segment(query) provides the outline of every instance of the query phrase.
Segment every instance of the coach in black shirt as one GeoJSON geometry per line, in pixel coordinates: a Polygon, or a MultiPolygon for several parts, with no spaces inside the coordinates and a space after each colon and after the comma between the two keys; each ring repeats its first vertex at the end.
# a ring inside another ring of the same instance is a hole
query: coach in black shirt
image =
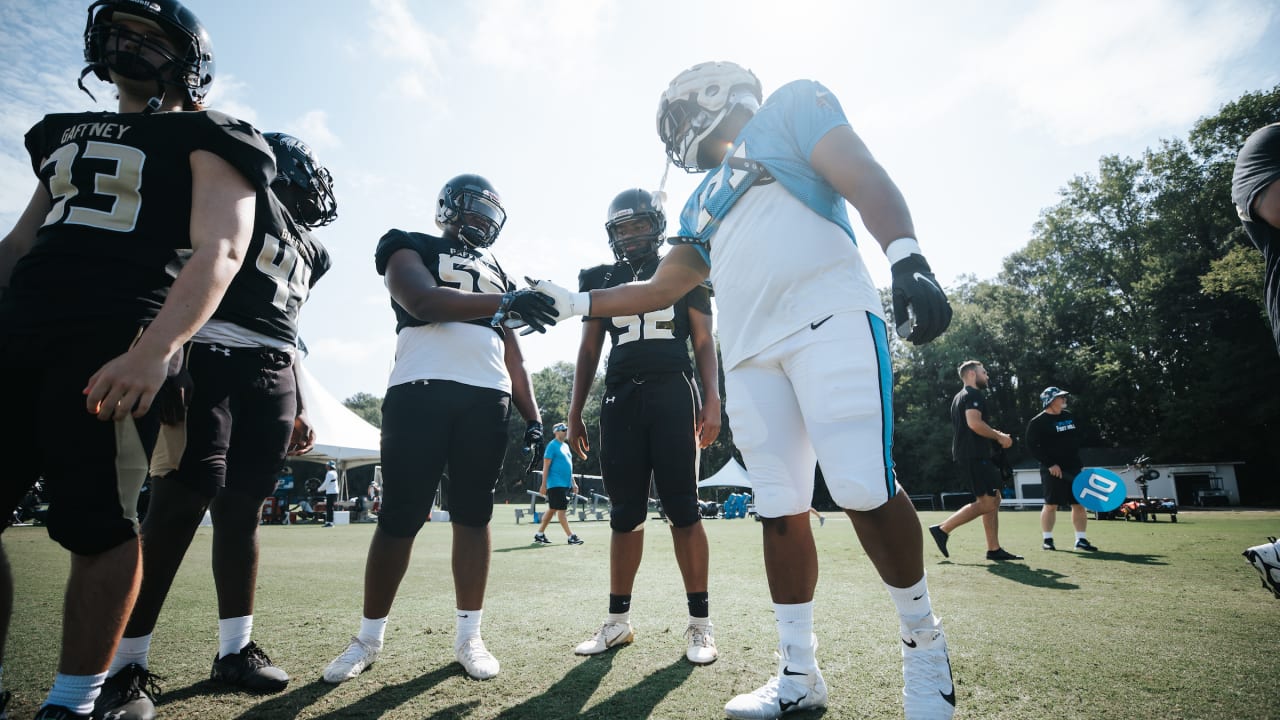
{"type": "Polygon", "coordinates": [[[1030,421],[1027,428],[1026,438],[1030,452],[1039,462],[1045,502],[1041,516],[1044,550],[1055,550],[1053,530],[1059,505],[1070,505],[1076,540],[1075,549],[1091,552],[1097,550],[1086,538],[1085,532],[1087,521],[1085,510],[1071,491],[1073,480],[1083,467],[1079,457],[1080,442],[1079,426],[1072,414],[1066,410],[1068,392],[1057,387],[1048,387],[1040,395],[1043,411],[1030,421]]]}

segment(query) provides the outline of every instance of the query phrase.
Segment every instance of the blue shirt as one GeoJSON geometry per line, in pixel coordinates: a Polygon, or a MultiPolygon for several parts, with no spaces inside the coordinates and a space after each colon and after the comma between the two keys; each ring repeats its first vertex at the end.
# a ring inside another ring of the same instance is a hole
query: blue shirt
{"type": "Polygon", "coordinates": [[[557,439],[553,439],[547,446],[544,453],[544,458],[551,460],[545,480],[547,489],[558,487],[568,488],[573,486],[572,473],[572,460],[569,447],[557,439]]]}

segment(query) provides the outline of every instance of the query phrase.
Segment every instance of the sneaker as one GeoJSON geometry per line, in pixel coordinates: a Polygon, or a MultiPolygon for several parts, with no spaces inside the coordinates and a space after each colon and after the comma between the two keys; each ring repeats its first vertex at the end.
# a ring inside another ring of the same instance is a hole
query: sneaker
{"type": "Polygon", "coordinates": [[[91,720],[92,716],[84,714],[77,714],[62,706],[48,705],[44,705],[39,710],[34,717],[34,720],[91,720]]]}
{"type": "Polygon", "coordinates": [[[707,665],[717,661],[718,653],[713,636],[713,627],[711,622],[704,623],[690,623],[684,633],[688,641],[686,656],[689,662],[695,665],[707,665]]]}
{"type": "Polygon", "coordinates": [[[1055,551],[1056,549],[1053,538],[1044,538],[1042,545],[1042,550],[1055,551]]]}
{"type": "Polygon", "coordinates": [[[606,621],[593,637],[579,644],[575,649],[575,655],[593,655],[602,653],[609,649],[634,642],[634,632],[630,623],[614,623],[606,621]]]}
{"type": "Polygon", "coordinates": [[[1023,556],[1010,553],[1002,548],[998,548],[995,550],[989,550],[986,554],[986,559],[992,561],[1024,560],[1023,556]]]}
{"type": "Polygon", "coordinates": [[[337,684],[356,677],[375,662],[379,657],[381,649],[365,643],[353,635],[347,648],[336,658],[327,665],[322,674],[322,679],[327,683],[337,684]]]}
{"type": "Polygon", "coordinates": [[[949,720],[955,712],[955,692],[945,637],[940,627],[936,625],[908,632],[902,639],[904,687],[903,691],[905,717],[909,720],[949,720]]]}
{"type": "Polygon", "coordinates": [[[469,676],[477,680],[486,680],[494,677],[499,674],[500,665],[497,659],[487,650],[481,637],[477,635],[469,638],[460,646],[456,648],[456,658],[469,676]]]}
{"type": "Polygon", "coordinates": [[[545,544],[552,544],[552,541],[548,539],[544,533],[535,533],[534,538],[534,543],[545,544]]]}
{"type": "Polygon", "coordinates": [[[567,543],[571,545],[581,545],[585,542],[575,534],[573,534],[568,538],[567,543]]]}
{"type": "Polygon", "coordinates": [[[818,516],[820,527],[823,527],[825,524],[825,517],[820,515],[818,516]]]}
{"type": "Polygon", "coordinates": [[[949,558],[949,553],[946,546],[950,536],[937,525],[928,527],[930,532],[944,558],[949,558]]]}
{"type": "Polygon", "coordinates": [[[1276,598],[1280,599],[1280,544],[1275,537],[1270,537],[1268,543],[1248,548],[1242,554],[1246,559],[1261,575],[1264,589],[1271,591],[1276,598]]]}
{"type": "Polygon", "coordinates": [[[778,675],[772,677],[761,687],[752,692],[736,696],[725,705],[725,712],[728,717],[743,720],[771,720],[789,712],[813,708],[825,707],[827,698],[827,687],[818,667],[799,671],[789,665],[784,654],[780,660],[778,675]]]}
{"type": "Polygon", "coordinates": [[[1093,546],[1086,538],[1082,538],[1077,540],[1074,547],[1078,550],[1089,552],[1094,552],[1098,551],[1098,547],[1093,546]]]}
{"type": "Polygon", "coordinates": [[[333,527],[333,523],[331,522],[326,522],[321,526],[324,528],[331,528],[333,527]]]}
{"type": "Polygon", "coordinates": [[[272,664],[269,657],[251,640],[241,651],[220,658],[216,657],[212,667],[210,679],[236,685],[249,690],[274,692],[285,689],[289,680],[287,673],[272,664]]]}
{"type": "Polygon", "coordinates": [[[154,720],[156,713],[154,702],[159,693],[158,681],[159,677],[137,663],[131,663],[107,678],[95,703],[93,716],[101,718],[108,718],[112,720],[154,720]]]}

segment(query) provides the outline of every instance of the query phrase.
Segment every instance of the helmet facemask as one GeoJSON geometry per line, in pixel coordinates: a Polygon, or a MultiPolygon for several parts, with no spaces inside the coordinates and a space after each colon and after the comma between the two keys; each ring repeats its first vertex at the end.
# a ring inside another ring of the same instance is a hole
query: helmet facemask
{"type": "Polygon", "coordinates": [[[319,227],[333,222],[337,216],[332,176],[328,169],[318,163],[310,148],[295,137],[281,133],[265,133],[275,155],[278,172],[276,181],[271,185],[277,196],[285,204],[294,220],[308,228],[319,227]]]}
{"type": "Polygon", "coordinates": [[[658,250],[662,246],[665,222],[660,213],[644,212],[630,214],[606,223],[610,246],[617,260],[634,266],[642,264],[657,254],[658,250]]]}
{"type": "Polygon", "coordinates": [[[127,3],[120,0],[98,0],[89,6],[84,37],[84,58],[87,64],[81,75],[79,87],[92,97],[92,93],[84,86],[83,77],[91,73],[104,82],[111,82],[109,70],[131,80],[156,83],[156,94],[148,103],[149,109],[155,110],[169,87],[179,88],[184,98],[184,106],[189,109],[200,108],[213,78],[213,55],[207,33],[196,17],[175,0],[144,3],[127,3]],[[120,26],[120,20],[129,20],[155,30],[142,33],[120,26]],[[156,42],[162,36],[165,43],[156,42]]]}
{"type": "Polygon", "coordinates": [[[456,209],[454,214],[456,219],[448,224],[464,242],[473,247],[482,248],[492,245],[505,223],[506,214],[503,208],[493,199],[469,189],[464,189],[452,196],[456,209]]]}
{"type": "Polygon", "coordinates": [[[717,142],[731,142],[733,138],[717,136],[722,123],[740,108],[748,117],[758,111],[763,93],[758,79],[748,70],[728,61],[696,65],[677,76],[661,97],[657,119],[657,130],[671,162],[689,172],[701,172],[717,165],[722,155],[709,146],[717,142]]]}

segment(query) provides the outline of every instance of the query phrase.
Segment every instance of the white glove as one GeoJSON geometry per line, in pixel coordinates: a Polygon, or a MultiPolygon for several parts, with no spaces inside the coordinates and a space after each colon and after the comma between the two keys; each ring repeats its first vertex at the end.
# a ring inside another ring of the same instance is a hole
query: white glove
{"type": "Polygon", "coordinates": [[[555,320],[558,322],[574,316],[590,315],[591,301],[589,292],[572,292],[549,281],[543,280],[532,280],[526,276],[525,280],[529,285],[530,289],[543,294],[551,298],[554,304],[555,320]]]}

